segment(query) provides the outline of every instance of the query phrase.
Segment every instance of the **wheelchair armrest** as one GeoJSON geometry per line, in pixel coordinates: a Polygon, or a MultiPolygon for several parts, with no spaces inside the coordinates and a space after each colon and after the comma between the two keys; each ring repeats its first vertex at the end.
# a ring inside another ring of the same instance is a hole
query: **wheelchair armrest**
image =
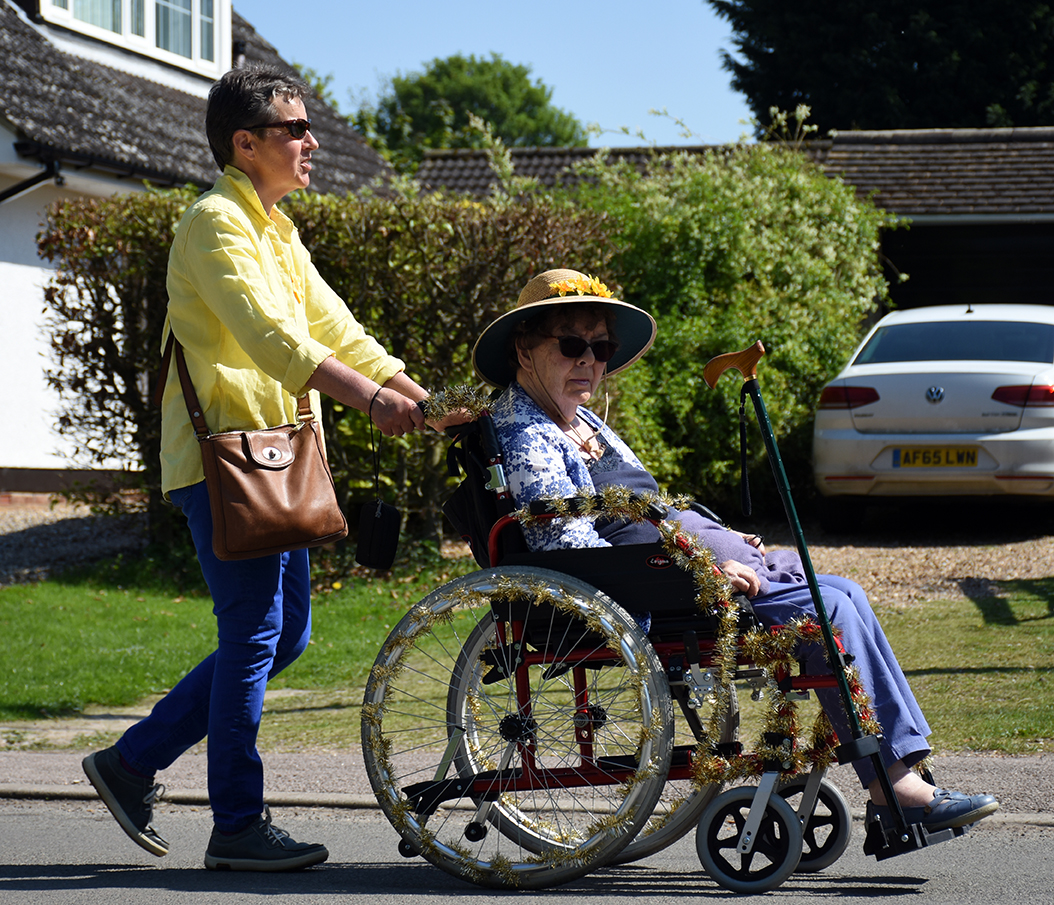
{"type": "Polygon", "coordinates": [[[707,507],[700,503],[692,501],[689,506],[690,510],[714,522],[723,527],[728,527],[721,517],[716,514],[707,507]]]}

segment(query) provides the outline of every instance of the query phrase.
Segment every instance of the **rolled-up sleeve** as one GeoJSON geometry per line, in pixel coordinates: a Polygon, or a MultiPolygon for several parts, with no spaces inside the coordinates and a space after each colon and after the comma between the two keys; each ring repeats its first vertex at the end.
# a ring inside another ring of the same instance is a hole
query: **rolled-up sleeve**
{"type": "Polygon", "coordinates": [[[387,353],[382,345],[364,329],[351,313],[345,303],[319,275],[313,263],[309,260],[304,249],[305,265],[306,306],[312,337],[333,353],[338,360],[379,384],[383,384],[406,367],[403,361],[387,353]]]}

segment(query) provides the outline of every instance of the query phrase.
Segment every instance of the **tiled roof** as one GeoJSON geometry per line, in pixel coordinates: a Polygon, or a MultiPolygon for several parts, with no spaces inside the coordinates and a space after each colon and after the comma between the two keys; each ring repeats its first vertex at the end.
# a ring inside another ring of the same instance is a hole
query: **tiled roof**
{"type": "Polygon", "coordinates": [[[958,129],[849,132],[834,136],[825,152],[815,155],[828,173],[836,173],[862,193],[877,192],[876,203],[883,208],[906,216],[1008,216],[1024,220],[1034,215],[1054,215],[1054,127],[1011,129],[958,129]]]}
{"type": "MultiPolygon", "coordinates": [[[[839,176],[863,194],[877,191],[876,204],[889,211],[915,217],[954,216],[994,216],[1020,220],[1054,216],[1054,127],[978,130],[959,129],[847,132],[809,143],[805,150],[827,173],[839,176]]],[[[427,151],[417,176],[425,185],[484,196],[494,181],[484,152],[471,150],[427,151]]],[[[565,176],[569,164],[596,154],[596,149],[510,148],[516,173],[534,177],[549,187],[565,176]]],[[[640,161],[653,151],[705,152],[705,147],[612,149],[611,156],[640,161]]]]}
{"type": "MultiPolygon", "coordinates": [[[[5,0],[0,0],[0,79],[5,87],[0,115],[20,137],[19,152],[27,156],[54,157],[65,160],[67,166],[85,165],[159,183],[211,185],[219,174],[204,135],[205,99],[56,49],[5,0]]],[[[312,187],[321,192],[343,192],[360,187],[376,175],[389,173],[387,165],[330,107],[312,97],[305,102],[321,147],[314,155],[312,187]]],[[[233,39],[245,43],[247,61],[267,63],[292,71],[272,47],[235,11],[232,16],[233,39]]]]}
{"type": "MultiPolygon", "coordinates": [[[[434,189],[442,188],[477,196],[487,195],[496,179],[488,163],[486,152],[472,149],[427,150],[415,177],[426,187],[434,189]]],[[[567,177],[568,167],[597,155],[597,149],[589,148],[510,148],[516,175],[535,178],[545,187],[552,187],[567,177]]],[[[609,151],[611,159],[642,163],[649,154],[666,151],[703,152],[706,147],[648,148],[617,148],[609,151]]]]}

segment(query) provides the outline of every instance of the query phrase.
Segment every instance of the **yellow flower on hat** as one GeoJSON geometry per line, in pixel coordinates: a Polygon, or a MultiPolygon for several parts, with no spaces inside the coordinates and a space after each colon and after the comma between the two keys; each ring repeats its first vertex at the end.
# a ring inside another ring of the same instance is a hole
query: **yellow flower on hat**
{"type": "Polygon", "coordinates": [[[605,284],[595,277],[586,275],[581,277],[557,281],[549,284],[550,289],[561,296],[569,294],[588,295],[604,298],[613,298],[613,293],[607,288],[605,284]]]}

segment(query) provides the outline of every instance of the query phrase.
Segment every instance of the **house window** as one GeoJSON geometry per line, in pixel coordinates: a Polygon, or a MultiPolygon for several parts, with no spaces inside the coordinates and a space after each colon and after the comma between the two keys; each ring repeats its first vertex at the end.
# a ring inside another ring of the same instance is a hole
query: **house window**
{"type": "Polygon", "coordinates": [[[131,33],[138,37],[145,37],[146,31],[146,21],[145,0],[131,0],[131,33]]]}
{"type": "Polygon", "coordinates": [[[43,18],[97,39],[215,78],[231,63],[219,49],[230,42],[231,0],[49,0],[39,8],[43,18]]]}
{"type": "Polygon", "coordinates": [[[200,39],[201,55],[203,59],[214,60],[214,51],[215,43],[214,32],[215,28],[213,0],[200,0],[200,16],[201,30],[200,39]]]}
{"type": "Polygon", "coordinates": [[[192,7],[191,0],[156,0],[156,43],[158,47],[188,58],[192,58],[192,7]]]}
{"type": "Polygon", "coordinates": [[[122,34],[122,0],[74,0],[73,7],[73,16],[80,21],[103,28],[118,34],[122,34]]]}

